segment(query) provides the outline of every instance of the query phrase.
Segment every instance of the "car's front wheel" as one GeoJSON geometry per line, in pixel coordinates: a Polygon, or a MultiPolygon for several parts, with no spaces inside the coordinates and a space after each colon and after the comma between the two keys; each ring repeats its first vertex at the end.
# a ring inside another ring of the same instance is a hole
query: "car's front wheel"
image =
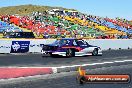
{"type": "Polygon", "coordinates": [[[71,57],[75,56],[75,54],[74,50],[70,49],[67,49],[66,53],[66,57],[71,57]]]}
{"type": "Polygon", "coordinates": [[[93,56],[97,56],[98,54],[98,49],[94,49],[92,54],[93,56]]]}

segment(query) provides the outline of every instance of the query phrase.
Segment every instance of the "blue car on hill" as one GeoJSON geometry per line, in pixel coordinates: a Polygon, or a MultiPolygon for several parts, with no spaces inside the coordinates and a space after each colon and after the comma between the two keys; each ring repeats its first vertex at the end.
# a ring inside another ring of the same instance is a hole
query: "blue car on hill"
{"type": "Polygon", "coordinates": [[[102,51],[100,47],[91,45],[89,44],[85,41],[81,39],[69,38],[61,38],[63,39],[58,39],[54,42],[52,44],[44,45],[42,47],[42,51],[41,49],[42,54],[49,54],[51,56],[59,55],[62,56],[70,57],[79,56],[94,55],[94,56],[98,55],[102,55],[102,51]]]}

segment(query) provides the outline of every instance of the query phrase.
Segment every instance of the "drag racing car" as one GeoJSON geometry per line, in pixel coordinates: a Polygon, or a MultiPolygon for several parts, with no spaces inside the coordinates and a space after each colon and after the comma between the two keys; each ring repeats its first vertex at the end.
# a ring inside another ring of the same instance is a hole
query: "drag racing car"
{"type": "Polygon", "coordinates": [[[82,56],[93,55],[93,56],[102,55],[102,51],[100,47],[91,45],[89,44],[85,41],[81,39],[69,38],[61,38],[63,39],[58,39],[54,42],[52,44],[44,45],[42,47],[42,51],[41,49],[42,54],[49,54],[51,56],[57,56],[55,55],[70,57],[78,56],[82,56]]]}

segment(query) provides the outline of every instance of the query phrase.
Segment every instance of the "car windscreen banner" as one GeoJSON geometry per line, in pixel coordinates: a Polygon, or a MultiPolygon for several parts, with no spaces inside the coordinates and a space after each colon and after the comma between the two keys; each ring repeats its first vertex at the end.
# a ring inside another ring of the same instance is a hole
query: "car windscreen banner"
{"type": "Polygon", "coordinates": [[[30,41],[12,41],[11,49],[11,53],[24,53],[29,51],[29,47],[30,41]]]}

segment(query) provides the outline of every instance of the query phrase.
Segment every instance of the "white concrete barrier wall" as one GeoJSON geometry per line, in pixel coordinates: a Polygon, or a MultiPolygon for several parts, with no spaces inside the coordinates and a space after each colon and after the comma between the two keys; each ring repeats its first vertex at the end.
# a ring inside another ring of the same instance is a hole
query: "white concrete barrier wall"
{"type": "Polygon", "coordinates": [[[33,40],[30,41],[29,52],[33,52],[38,53],[36,52],[41,52],[41,48],[42,49],[40,45],[41,44],[50,44],[54,42],[56,40],[54,39],[40,39],[36,40],[37,39],[33,40]]]}
{"type": "MultiPolygon", "coordinates": [[[[50,44],[56,40],[54,39],[0,39],[0,53],[10,53],[11,49],[12,41],[30,41],[29,48],[29,52],[33,52],[31,53],[37,52],[41,52],[41,48],[40,44],[50,44]]],[[[113,49],[117,49],[121,48],[122,49],[126,49],[131,48],[132,50],[132,39],[122,39],[124,40],[118,39],[119,40],[113,39],[114,40],[108,39],[109,40],[105,39],[95,39],[91,40],[83,39],[86,40],[89,44],[93,45],[98,46],[102,48],[102,50],[108,50],[109,48],[113,49]]]]}
{"type": "Polygon", "coordinates": [[[89,44],[94,45],[101,47],[102,50],[108,50],[109,48],[114,49],[120,49],[118,48],[125,49],[132,48],[132,39],[128,39],[130,40],[126,39],[122,40],[121,39],[115,40],[117,39],[113,39],[109,40],[111,39],[106,40],[105,38],[105,40],[101,39],[96,40],[98,39],[94,40],[86,40],[89,44]]]}
{"type": "Polygon", "coordinates": [[[11,48],[11,44],[12,42],[11,41],[1,40],[0,41],[0,53],[10,53],[11,48]]]}

